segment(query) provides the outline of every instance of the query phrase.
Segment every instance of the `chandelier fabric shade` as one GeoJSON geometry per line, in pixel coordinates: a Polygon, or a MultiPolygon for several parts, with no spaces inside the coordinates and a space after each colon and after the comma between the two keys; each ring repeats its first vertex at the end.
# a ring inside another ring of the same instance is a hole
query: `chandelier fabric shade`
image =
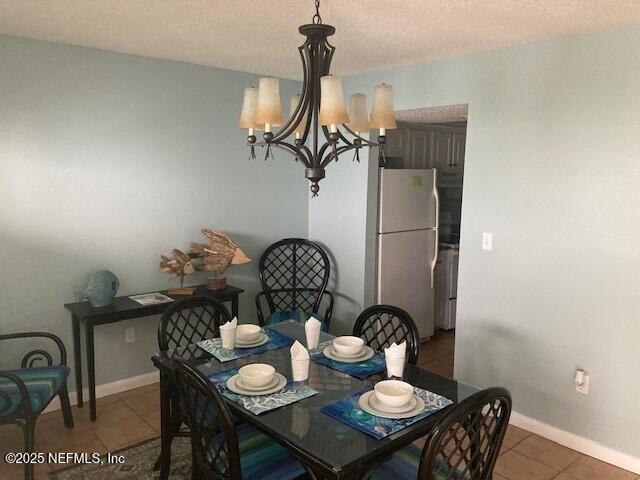
{"type": "Polygon", "coordinates": [[[369,129],[369,117],[367,109],[367,102],[366,95],[361,93],[357,93],[350,96],[349,109],[349,113],[350,121],[347,126],[353,131],[357,133],[368,133],[369,129]]]}
{"type": "Polygon", "coordinates": [[[238,125],[239,128],[255,129],[256,125],[255,120],[258,95],[258,89],[254,87],[248,87],[244,89],[244,95],[241,113],[238,125]]]}
{"type": "Polygon", "coordinates": [[[305,167],[305,176],[311,183],[310,189],[314,197],[319,193],[319,183],[325,176],[326,167],[344,153],[352,151],[354,161],[360,161],[360,150],[364,147],[377,147],[379,165],[385,164],[384,150],[386,142],[386,130],[396,128],[392,86],[384,84],[376,86],[371,115],[368,114],[366,94],[357,93],[349,97],[349,112],[346,107],[341,78],[330,74],[331,62],[336,49],[328,41],[329,37],[335,34],[335,27],[323,23],[319,13],[320,0],[315,0],[316,13],[312,23],[299,26],[299,31],[306,39],[298,49],[302,63],[303,81],[301,93],[291,98],[288,118],[284,122],[281,104],[278,78],[260,78],[258,89],[246,88],[238,126],[248,129],[247,143],[250,148],[250,159],[256,158],[256,147],[265,147],[265,159],[273,158],[273,149],[283,150],[294,156],[295,160],[305,167]],[[371,128],[380,129],[376,142],[369,137],[365,138],[360,134],[368,134],[371,128]],[[264,130],[261,141],[254,135],[257,129],[264,130]],[[272,127],[281,127],[275,132],[272,127]]]}
{"type": "Polygon", "coordinates": [[[383,83],[375,87],[374,99],[372,109],[370,123],[372,128],[387,129],[395,129],[397,125],[396,124],[392,86],[383,83]]]}
{"type": "Polygon", "coordinates": [[[349,116],[345,106],[341,78],[329,75],[320,78],[321,83],[320,125],[324,126],[344,124],[349,122],[349,116]]]}
{"type": "Polygon", "coordinates": [[[271,77],[260,78],[257,98],[257,102],[255,118],[255,124],[260,125],[265,125],[265,131],[269,131],[269,126],[281,126],[283,121],[283,116],[281,106],[279,86],[279,80],[271,77]]]}

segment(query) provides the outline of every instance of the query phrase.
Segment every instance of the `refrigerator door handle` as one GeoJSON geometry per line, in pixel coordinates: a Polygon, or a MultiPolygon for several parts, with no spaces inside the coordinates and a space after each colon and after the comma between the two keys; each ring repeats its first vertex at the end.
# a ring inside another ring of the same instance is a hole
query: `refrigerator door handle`
{"type": "Polygon", "coordinates": [[[439,223],[439,212],[440,206],[439,195],[436,183],[437,172],[434,168],[433,181],[433,193],[435,201],[435,208],[434,251],[434,256],[431,265],[430,277],[431,283],[431,288],[433,289],[435,285],[435,270],[438,259],[438,253],[439,241],[438,235],[439,223]]]}

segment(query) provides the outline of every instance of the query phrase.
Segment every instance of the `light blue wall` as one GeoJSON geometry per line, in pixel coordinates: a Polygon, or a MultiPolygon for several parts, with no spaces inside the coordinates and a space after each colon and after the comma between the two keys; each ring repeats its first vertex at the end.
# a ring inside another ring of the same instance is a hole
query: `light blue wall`
{"type": "MultiPolygon", "coordinates": [[[[256,262],[229,271],[229,282],[247,289],[241,297],[241,321],[255,321],[253,298],[257,290],[257,258],[268,244],[286,236],[306,236],[308,220],[308,186],[303,169],[284,154],[276,154],[276,161],[249,161],[244,134],[236,125],[244,87],[258,82],[256,75],[16,38],[0,37],[0,307],[0,332],[46,329],[62,336],[71,352],[70,320],[62,305],[74,300],[75,289],[85,283],[90,272],[108,267],[121,279],[120,295],[165,288],[178,284],[158,271],[159,255],[174,247],[187,249],[190,241],[201,241],[200,228],[207,226],[227,231],[256,262]]],[[[157,349],[156,330],[157,316],[98,327],[96,331],[98,385],[154,370],[148,357],[157,349]],[[135,326],[137,342],[124,344],[124,327],[135,326]]],[[[282,86],[283,99],[289,98],[300,85],[286,80],[282,86]]],[[[1,368],[15,360],[2,345],[1,368]]]]}
{"type": "MultiPolygon", "coordinates": [[[[640,214],[640,26],[534,44],[346,78],[345,94],[360,91],[371,93],[373,85],[385,81],[394,85],[397,110],[464,103],[470,104],[464,188],[455,374],[458,379],[479,386],[504,385],[513,392],[517,412],[640,457],[638,401],[640,394],[635,370],[640,361],[640,296],[637,292],[640,285],[640,214]],[[573,376],[577,366],[591,373],[591,390],[587,397],[574,391],[573,376]],[[493,252],[480,250],[483,231],[494,233],[493,252]]],[[[370,169],[346,161],[329,168],[320,198],[310,202],[309,232],[329,246],[339,266],[339,284],[355,282],[342,290],[350,292],[349,303],[335,312],[346,324],[353,321],[353,304],[364,304],[365,295],[360,286],[368,268],[365,259],[365,215],[370,169]]]]}

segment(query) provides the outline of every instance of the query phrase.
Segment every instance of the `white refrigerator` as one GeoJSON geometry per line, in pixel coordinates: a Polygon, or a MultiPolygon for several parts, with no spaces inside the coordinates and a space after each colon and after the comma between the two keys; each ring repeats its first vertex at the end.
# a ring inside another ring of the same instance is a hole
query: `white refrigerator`
{"type": "Polygon", "coordinates": [[[394,305],[407,311],[413,318],[418,328],[421,340],[426,340],[434,334],[435,303],[435,270],[438,254],[438,219],[439,201],[436,186],[436,169],[390,169],[380,168],[377,238],[376,289],[376,303],[394,305]]]}

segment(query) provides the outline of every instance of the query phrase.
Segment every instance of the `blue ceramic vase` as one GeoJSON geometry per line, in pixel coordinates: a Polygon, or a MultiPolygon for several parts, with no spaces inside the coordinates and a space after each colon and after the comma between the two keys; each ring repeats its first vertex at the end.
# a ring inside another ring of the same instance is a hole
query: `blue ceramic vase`
{"type": "Polygon", "coordinates": [[[102,270],[93,273],[90,277],[84,293],[92,307],[102,307],[111,305],[120,285],[119,279],[111,272],[107,270],[102,270]]]}

